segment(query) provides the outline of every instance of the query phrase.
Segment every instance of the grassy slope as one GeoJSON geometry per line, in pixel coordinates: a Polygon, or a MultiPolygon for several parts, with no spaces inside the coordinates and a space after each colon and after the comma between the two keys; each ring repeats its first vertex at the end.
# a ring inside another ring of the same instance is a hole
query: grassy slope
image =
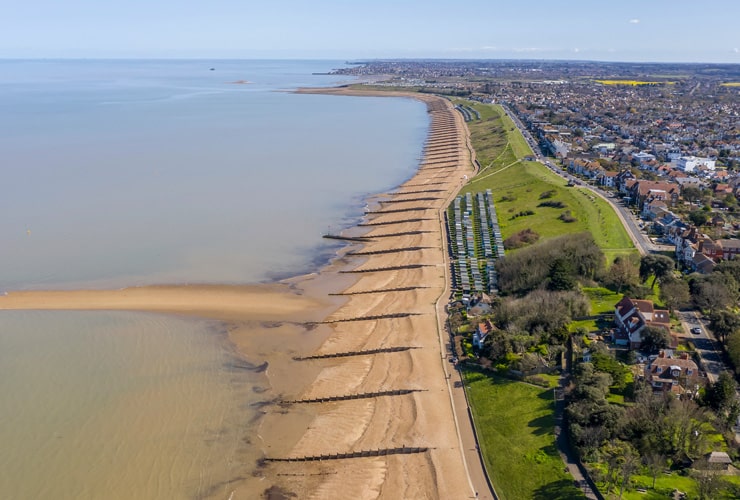
{"type": "Polygon", "coordinates": [[[473,411],[478,427],[485,430],[481,437],[481,447],[488,470],[492,473],[494,485],[501,498],[507,500],[541,498],[584,498],[574,486],[572,476],[564,471],[563,463],[556,450],[553,430],[553,392],[549,390],[468,370],[465,375],[473,411]],[[503,399],[508,403],[499,404],[503,399]]]}
{"type": "Polygon", "coordinates": [[[590,231],[610,262],[616,255],[636,252],[620,221],[608,203],[585,189],[566,187],[566,182],[540,163],[521,161],[525,157],[533,153],[521,134],[499,106],[476,104],[475,108],[481,113],[481,120],[468,123],[474,147],[481,166],[481,172],[463,188],[462,193],[483,191],[490,188],[493,192],[503,237],[506,238],[526,228],[534,230],[544,238],[570,233],[590,231]],[[542,202],[540,195],[548,190],[556,193],[547,201],[560,201],[566,205],[564,209],[536,206],[542,202]],[[577,222],[566,223],[557,218],[566,210],[570,210],[577,222]],[[514,214],[528,210],[534,211],[536,215],[512,218],[514,214]],[[504,196],[511,201],[503,201],[504,196]]]}

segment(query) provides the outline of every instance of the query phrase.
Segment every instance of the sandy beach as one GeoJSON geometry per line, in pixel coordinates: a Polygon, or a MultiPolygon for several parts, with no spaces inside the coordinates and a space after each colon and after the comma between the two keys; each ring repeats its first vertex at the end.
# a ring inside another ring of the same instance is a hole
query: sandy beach
{"type": "Polygon", "coordinates": [[[391,193],[375,197],[362,227],[352,229],[368,241],[350,245],[334,263],[315,275],[281,284],[246,286],[164,286],[103,290],[9,292],[0,298],[0,309],[130,310],[192,315],[222,320],[232,325],[231,337],[240,352],[269,360],[268,374],[275,398],[289,403],[266,406],[259,433],[259,447],[267,460],[251,477],[235,483],[232,498],[255,498],[255,493],[268,491],[267,498],[389,498],[464,498],[473,496],[462,456],[446,376],[445,334],[440,329],[436,303],[447,300],[443,210],[473,169],[467,131],[462,118],[447,100],[430,95],[383,92],[373,93],[340,88],[311,91],[327,94],[411,97],[426,102],[432,120],[423,159],[416,175],[391,193]],[[386,455],[315,461],[290,461],[286,459],[367,452],[375,450],[392,450],[386,455]],[[334,401],[312,402],[331,397],[334,401]]]}

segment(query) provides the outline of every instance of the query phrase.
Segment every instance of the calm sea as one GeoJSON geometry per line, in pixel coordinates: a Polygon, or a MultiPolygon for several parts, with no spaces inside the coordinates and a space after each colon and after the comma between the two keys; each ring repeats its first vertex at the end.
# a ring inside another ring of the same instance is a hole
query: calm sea
{"type": "MultiPolygon", "coordinates": [[[[320,235],[349,226],[360,216],[366,195],[392,188],[414,173],[428,126],[425,106],[412,100],[291,94],[284,90],[340,83],[337,76],[316,75],[344,65],[338,61],[0,61],[0,291],[18,289],[114,287],[166,283],[253,283],[314,270],[337,250],[320,235]]],[[[4,312],[0,322],[0,498],[189,498],[230,491],[223,483],[245,473],[245,423],[253,417],[249,405],[265,382],[256,374],[234,368],[234,355],[219,324],[143,314],[4,312]]]]}

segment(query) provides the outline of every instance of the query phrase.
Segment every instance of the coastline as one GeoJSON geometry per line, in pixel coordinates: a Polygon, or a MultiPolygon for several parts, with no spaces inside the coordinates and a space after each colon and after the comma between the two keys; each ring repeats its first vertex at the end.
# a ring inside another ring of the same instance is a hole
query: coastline
{"type": "Polygon", "coordinates": [[[470,493],[457,438],[443,365],[445,356],[438,337],[435,304],[446,288],[442,225],[439,216],[449,197],[461,187],[463,175],[470,175],[473,169],[467,144],[467,129],[448,101],[436,96],[395,92],[366,92],[340,88],[336,89],[304,89],[299,92],[360,96],[405,97],[425,101],[432,118],[424,156],[415,175],[387,196],[378,195],[373,203],[382,208],[368,215],[363,230],[371,241],[346,247],[335,261],[317,274],[280,284],[241,287],[221,286],[164,286],[105,291],[12,292],[0,299],[0,309],[115,309],[181,314],[218,319],[231,324],[230,337],[241,354],[268,360],[267,374],[274,394],[282,400],[297,400],[398,390],[414,391],[407,394],[314,404],[272,405],[265,408],[258,435],[264,440],[259,445],[267,458],[289,458],[399,447],[425,447],[424,453],[321,462],[270,462],[233,490],[233,498],[252,498],[267,488],[276,499],[284,491],[319,497],[395,498],[413,496],[448,498],[470,493]],[[408,350],[306,361],[292,361],[293,356],[397,348],[408,350]],[[384,314],[398,314],[393,318],[372,319],[384,314]],[[305,328],[307,322],[319,322],[317,327],[305,328]]]}

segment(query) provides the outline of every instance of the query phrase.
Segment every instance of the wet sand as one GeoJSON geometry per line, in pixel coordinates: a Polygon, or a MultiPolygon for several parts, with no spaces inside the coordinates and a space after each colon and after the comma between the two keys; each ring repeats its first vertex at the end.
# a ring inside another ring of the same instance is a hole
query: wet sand
{"type": "Polygon", "coordinates": [[[272,499],[291,493],[301,498],[463,498],[472,496],[461,452],[444,366],[447,362],[436,309],[437,301],[446,297],[443,211],[463,183],[463,176],[473,173],[467,130],[459,114],[446,99],[428,95],[381,92],[361,92],[342,88],[314,91],[333,94],[411,97],[426,102],[432,119],[423,162],[415,176],[388,195],[375,197],[363,227],[351,231],[362,233],[370,241],[349,246],[335,262],[318,274],[281,284],[240,287],[220,286],[160,286],[107,291],[46,291],[12,292],[0,298],[0,309],[71,309],[136,310],[193,315],[224,320],[231,324],[230,338],[247,358],[267,360],[272,397],[289,401],[403,391],[399,394],[317,403],[273,404],[265,407],[255,445],[265,457],[282,459],[398,448],[425,448],[424,452],[312,462],[267,462],[250,477],[235,483],[232,498],[250,498],[269,489],[272,499]],[[369,350],[381,352],[298,361],[293,357],[350,353],[369,350]]]}

